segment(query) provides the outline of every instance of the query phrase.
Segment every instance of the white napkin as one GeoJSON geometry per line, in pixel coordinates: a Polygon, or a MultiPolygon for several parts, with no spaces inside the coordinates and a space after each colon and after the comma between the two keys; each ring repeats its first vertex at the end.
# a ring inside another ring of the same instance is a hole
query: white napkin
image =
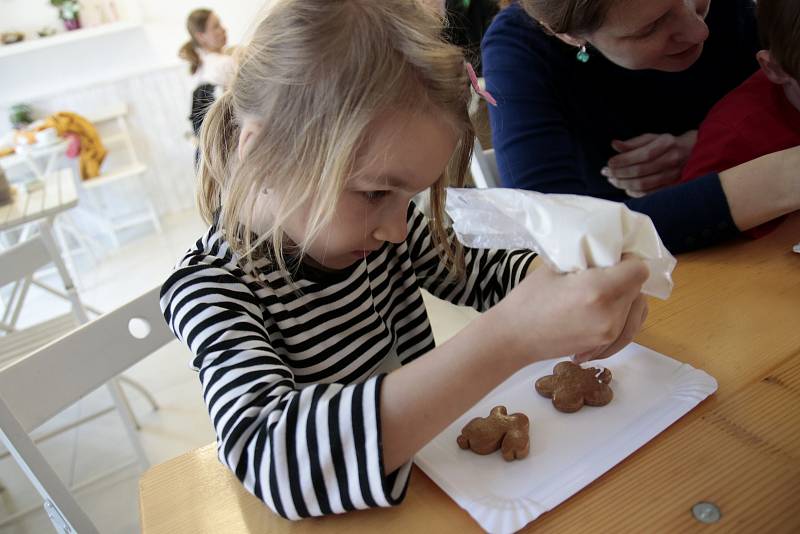
{"type": "Polygon", "coordinates": [[[643,293],[663,299],[669,298],[673,285],[671,274],[677,262],[664,246],[650,218],[645,215],[631,211],[623,204],[585,196],[553,194],[549,195],[528,191],[499,188],[485,189],[448,189],[446,211],[452,219],[454,229],[460,241],[467,247],[509,249],[524,248],[536,251],[559,272],[573,272],[593,267],[609,267],[618,263],[623,253],[631,253],[644,260],[650,271],[650,276],[643,286],[643,293]]]}

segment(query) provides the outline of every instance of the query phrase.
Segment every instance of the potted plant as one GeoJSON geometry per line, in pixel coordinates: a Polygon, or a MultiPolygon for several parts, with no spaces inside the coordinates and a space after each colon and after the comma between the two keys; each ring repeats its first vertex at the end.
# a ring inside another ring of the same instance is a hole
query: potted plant
{"type": "Polygon", "coordinates": [[[21,129],[26,127],[33,122],[33,109],[27,104],[21,103],[12,106],[9,111],[9,121],[15,129],[21,129]]]}
{"type": "Polygon", "coordinates": [[[79,15],[80,6],[79,5],[78,0],[50,0],[50,4],[59,9],[59,15],[64,24],[65,28],[69,31],[78,29],[81,27],[79,15]]]}

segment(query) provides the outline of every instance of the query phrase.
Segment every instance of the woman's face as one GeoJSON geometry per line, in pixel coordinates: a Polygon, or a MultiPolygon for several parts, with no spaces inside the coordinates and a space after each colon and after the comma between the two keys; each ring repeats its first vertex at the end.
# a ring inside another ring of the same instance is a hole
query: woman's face
{"type": "Polygon", "coordinates": [[[678,72],[687,69],[700,57],[704,42],[710,34],[704,20],[708,12],[711,0],[620,0],[612,6],[602,27],[587,36],[588,42],[614,63],[631,70],[650,69],[671,72],[678,72]]]}
{"type": "Polygon", "coordinates": [[[206,24],[205,31],[196,33],[195,37],[202,47],[211,51],[218,52],[223,49],[227,42],[227,34],[225,29],[221,24],[219,17],[213,13],[208,18],[206,24]]]}

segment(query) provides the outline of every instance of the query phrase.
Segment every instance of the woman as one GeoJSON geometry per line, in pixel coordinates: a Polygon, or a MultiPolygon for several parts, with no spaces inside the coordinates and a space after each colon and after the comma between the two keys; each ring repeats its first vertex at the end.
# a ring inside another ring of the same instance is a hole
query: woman
{"type": "Polygon", "coordinates": [[[227,33],[218,16],[209,9],[195,9],[187,18],[186,25],[190,38],[179,51],[179,56],[189,63],[193,86],[192,102],[190,119],[195,136],[199,136],[199,131],[208,108],[214,101],[217,95],[231,84],[235,73],[235,62],[230,49],[226,49],[227,33]]]}
{"type": "Polygon", "coordinates": [[[221,87],[227,87],[231,82],[235,69],[235,64],[229,49],[226,49],[227,39],[227,33],[218,16],[209,9],[195,9],[187,18],[186,25],[190,38],[182,47],[179,52],[179,56],[188,62],[195,86],[209,84],[221,87]]]}
{"type": "MultiPolygon", "coordinates": [[[[494,144],[504,185],[554,193],[583,194],[625,202],[631,208],[650,215],[668,247],[676,252],[707,245],[739,233],[753,219],[763,221],[779,215],[766,199],[793,193],[787,176],[776,176],[774,190],[750,202],[744,219],[736,210],[744,203],[740,173],[708,175],[693,182],[674,186],[694,144],[697,127],[713,104],[758,69],[755,59],[758,44],[752,0],[725,0],[712,3],[708,0],[519,0],[497,15],[483,42],[483,67],[488,89],[499,102],[490,112],[494,144]]],[[[763,171],[756,165],[747,168],[759,174],[777,166],[766,158],[763,171]]],[[[783,209],[797,209],[793,196],[783,209]]]]}

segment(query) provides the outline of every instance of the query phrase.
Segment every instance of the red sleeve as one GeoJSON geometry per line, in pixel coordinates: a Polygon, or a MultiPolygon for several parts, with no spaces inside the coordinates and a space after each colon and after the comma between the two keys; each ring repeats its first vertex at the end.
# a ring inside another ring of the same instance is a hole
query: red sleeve
{"type": "Polygon", "coordinates": [[[700,126],[696,143],[689,159],[683,169],[681,179],[682,183],[710,173],[718,173],[755,158],[750,156],[753,149],[752,144],[742,137],[739,130],[716,116],[712,113],[700,126]]]}
{"type": "MultiPolygon", "coordinates": [[[[741,131],[714,116],[713,111],[702,124],[699,129],[697,142],[682,172],[681,181],[685,182],[712,173],[718,173],[757,158],[759,154],[754,151],[755,142],[749,142],[741,135],[741,131]]],[[[753,240],[762,237],[773,231],[786,217],[781,217],[744,232],[742,232],[753,240]]]]}

